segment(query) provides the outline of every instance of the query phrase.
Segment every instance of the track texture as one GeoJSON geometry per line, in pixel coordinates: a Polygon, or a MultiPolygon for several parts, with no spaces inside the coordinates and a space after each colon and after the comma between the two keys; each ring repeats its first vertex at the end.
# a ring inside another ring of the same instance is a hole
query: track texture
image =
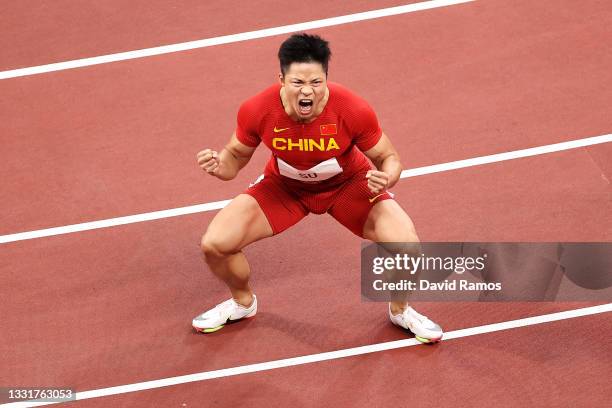
{"type": "MultiPolygon", "coordinates": [[[[0,252],[1,299],[0,386],[67,385],[88,390],[400,339],[407,336],[387,322],[385,305],[359,302],[359,241],[328,217],[311,216],[286,233],[247,248],[261,309],[256,318],[205,337],[191,331],[190,318],[228,296],[224,287],[209,274],[199,256],[199,238],[214,213],[207,213],[2,245],[0,252]]],[[[232,198],[258,176],[269,154],[261,149],[236,180],[224,183],[201,174],[194,153],[205,147],[221,147],[233,130],[236,110],[242,100],[275,80],[275,54],[281,38],[276,37],[156,57],[0,81],[0,169],[2,208],[0,235],[232,198]]],[[[598,135],[611,133],[612,52],[601,45],[611,42],[612,7],[606,1],[505,1],[491,0],[318,30],[330,42],[334,53],[329,79],[349,86],[369,100],[409,168],[598,135]]],[[[74,403],[78,406],[348,406],[359,407],[399,405],[484,407],[525,405],[554,407],[603,406],[608,398],[612,328],[606,314],[382,353],[74,403]]],[[[608,144],[403,180],[394,189],[398,201],[413,218],[422,241],[612,241],[612,146],[608,144]]],[[[358,1],[350,7],[325,1],[326,8],[299,6],[291,13],[266,1],[258,8],[245,1],[230,19],[224,6],[194,4],[179,10],[158,2],[142,13],[142,1],[123,11],[109,1],[105,9],[84,9],[66,0],[63,7],[50,2],[13,4],[2,18],[11,33],[18,33],[20,20],[29,15],[31,23],[16,44],[1,46],[1,70],[263,28],[399,4],[358,1]],[[57,24],[60,12],[68,29],[47,36],[45,18],[57,24]]],[[[581,307],[586,304],[439,304],[422,304],[419,308],[450,330],[581,307]]]]}

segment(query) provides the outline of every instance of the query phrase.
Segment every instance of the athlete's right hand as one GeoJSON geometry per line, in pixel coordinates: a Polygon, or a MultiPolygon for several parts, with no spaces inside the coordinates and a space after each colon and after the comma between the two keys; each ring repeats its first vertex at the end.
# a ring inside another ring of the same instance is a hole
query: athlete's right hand
{"type": "Polygon", "coordinates": [[[210,149],[206,149],[197,153],[197,160],[199,165],[203,170],[214,176],[219,168],[219,162],[218,153],[210,149]]]}

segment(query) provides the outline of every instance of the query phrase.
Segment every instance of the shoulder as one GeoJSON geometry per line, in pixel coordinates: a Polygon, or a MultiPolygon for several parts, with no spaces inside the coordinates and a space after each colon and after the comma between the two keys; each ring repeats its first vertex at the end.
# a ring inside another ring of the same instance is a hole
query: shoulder
{"type": "Polygon", "coordinates": [[[330,100],[333,100],[333,108],[340,118],[344,119],[349,126],[361,127],[362,125],[366,125],[377,122],[377,117],[375,112],[368,102],[361,96],[344,86],[334,83],[328,85],[330,89],[330,100]]]}

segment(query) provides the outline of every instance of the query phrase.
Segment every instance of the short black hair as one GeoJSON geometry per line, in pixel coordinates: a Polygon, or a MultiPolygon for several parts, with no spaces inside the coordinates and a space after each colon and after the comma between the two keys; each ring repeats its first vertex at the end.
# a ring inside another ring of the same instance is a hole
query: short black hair
{"type": "Polygon", "coordinates": [[[328,64],[331,56],[331,52],[327,41],[316,35],[311,35],[304,33],[294,34],[283,42],[280,47],[278,53],[282,75],[284,76],[290,65],[295,62],[316,62],[321,64],[326,75],[328,72],[328,64]]]}

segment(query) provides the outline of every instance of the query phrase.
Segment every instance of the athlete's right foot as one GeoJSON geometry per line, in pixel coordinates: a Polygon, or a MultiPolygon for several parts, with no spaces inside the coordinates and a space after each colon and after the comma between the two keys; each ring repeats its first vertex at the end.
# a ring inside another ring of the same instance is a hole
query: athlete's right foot
{"type": "Polygon", "coordinates": [[[235,321],[255,316],[257,311],[257,299],[254,294],[252,303],[248,308],[239,304],[232,298],[225,301],[219,304],[213,308],[195,317],[192,322],[192,325],[195,330],[206,333],[211,333],[221,329],[227,323],[231,321],[235,321]]]}
{"type": "Polygon", "coordinates": [[[411,307],[407,307],[403,312],[395,315],[391,311],[391,307],[389,304],[389,316],[392,323],[403,328],[411,331],[417,340],[423,343],[434,343],[440,341],[443,335],[443,331],[440,326],[429,319],[425,316],[418,313],[411,307]]]}

